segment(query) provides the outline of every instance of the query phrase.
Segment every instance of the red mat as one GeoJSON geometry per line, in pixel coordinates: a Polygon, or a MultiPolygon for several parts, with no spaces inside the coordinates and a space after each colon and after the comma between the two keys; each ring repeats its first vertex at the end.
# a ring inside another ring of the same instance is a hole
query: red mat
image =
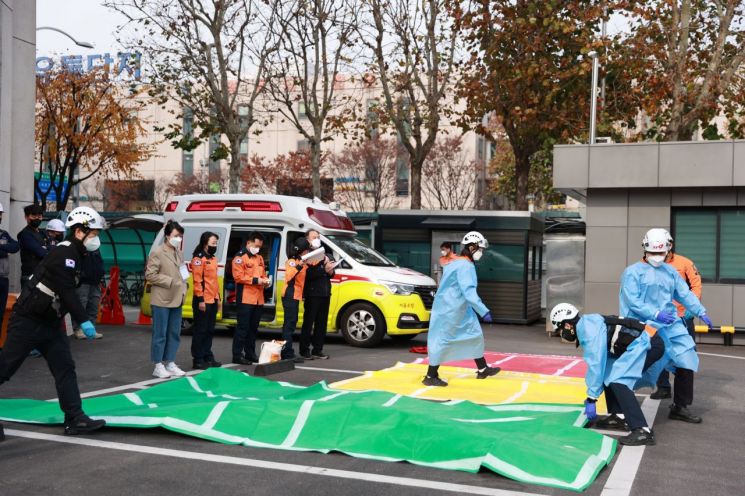
{"type": "MultiPolygon", "coordinates": [[[[543,355],[536,355],[512,353],[486,352],[485,357],[490,366],[498,366],[507,371],[530,373],[569,377],[585,377],[587,366],[581,357],[571,356],[543,355]]],[[[476,369],[474,360],[462,360],[444,363],[443,365],[476,369]]],[[[414,363],[428,363],[426,358],[419,358],[414,363]]]]}

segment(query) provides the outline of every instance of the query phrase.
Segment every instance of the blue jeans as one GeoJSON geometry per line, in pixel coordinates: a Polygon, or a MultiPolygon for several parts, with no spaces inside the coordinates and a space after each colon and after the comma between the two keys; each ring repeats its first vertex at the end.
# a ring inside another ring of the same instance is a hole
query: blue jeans
{"type": "Polygon", "coordinates": [[[180,336],[182,320],[182,310],[181,306],[173,308],[163,307],[152,305],[152,329],[151,352],[151,360],[153,363],[170,362],[175,361],[180,342],[180,336]]]}

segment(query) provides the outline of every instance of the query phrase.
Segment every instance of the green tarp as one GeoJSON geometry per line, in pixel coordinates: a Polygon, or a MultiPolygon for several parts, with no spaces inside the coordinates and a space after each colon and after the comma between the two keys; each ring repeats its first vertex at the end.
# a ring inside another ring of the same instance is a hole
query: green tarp
{"type": "MultiPolygon", "coordinates": [[[[165,382],[145,390],[84,400],[84,410],[92,417],[105,419],[111,427],[157,427],[221,443],[292,450],[336,451],[357,457],[388,461],[404,461],[429,467],[476,472],[481,466],[518,481],[580,491],[589,486],[603,467],[609,463],[616,449],[615,440],[583,428],[582,407],[566,405],[516,404],[485,406],[465,401],[438,403],[376,391],[342,391],[330,389],[324,382],[306,387],[254,377],[226,369],[210,369],[198,375],[165,382]]],[[[62,423],[63,417],[56,402],[20,399],[0,400],[0,420],[50,424],[62,423]]]]}

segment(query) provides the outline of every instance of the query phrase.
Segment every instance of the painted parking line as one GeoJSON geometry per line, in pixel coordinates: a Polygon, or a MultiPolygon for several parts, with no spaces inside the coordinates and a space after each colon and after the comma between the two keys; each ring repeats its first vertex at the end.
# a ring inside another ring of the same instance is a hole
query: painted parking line
{"type": "MultiPolygon", "coordinates": [[[[637,474],[646,446],[624,446],[617,457],[615,464],[601,493],[601,496],[627,496],[631,493],[632,486],[637,474]]],[[[654,400],[650,398],[646,398],[641,405],[642,410],[650,428],[652,427],[660,404],[660,400],[654,400]]]]}
{"type": "Polygon", "coordinates": [[[698,355],[713,356],[713,357],[730,358],[744,360],[745,360],[745,357],[739,356],[730,355],[718,354],[712,353],[698,352],[698,355]]]}
{"type": "Polygon", "coordinates": [[[315,466],[283,463],[274,461],[219,455],[201,452],[154,447],[143,445],[105,441],[79,437],[71,437],[14,429],[5,429],[6,436],[84,446],[98,448],[192,460],[287,472],[301,473],[320,476],[400,486],[451,492],[459,494],[468,494],[494,496],[539,496],[538,494],[435,481],[420,479],[334,469],[315,466]]]}

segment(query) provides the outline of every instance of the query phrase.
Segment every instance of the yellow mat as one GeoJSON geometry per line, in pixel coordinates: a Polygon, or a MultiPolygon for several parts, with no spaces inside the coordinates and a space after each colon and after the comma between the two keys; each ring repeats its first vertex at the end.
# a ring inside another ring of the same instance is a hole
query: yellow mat
{"type": "MultiPolygon", "coordinates": [[[[446,387],[427,387],[421,383],[427,369],[427,365],[412,363],[398,363],[393,367],[377,371],[367,372],[362,376],[337,382],[330,385],[332,388],[346,390],[380,390],[402,395],[433,400],[466,400],[481,404],[533,403],[581,405],[586,397],[586,386],[583,378],[565,377],[506,371],[502,371],[498,375],[481,380],[475,378],[475,369],[441,366],[439,370],[439,376],[450,384],[446,387]]],[[[598,413],[606,413],[605,399],[601,397],[597,404],[598,413]]]]}

